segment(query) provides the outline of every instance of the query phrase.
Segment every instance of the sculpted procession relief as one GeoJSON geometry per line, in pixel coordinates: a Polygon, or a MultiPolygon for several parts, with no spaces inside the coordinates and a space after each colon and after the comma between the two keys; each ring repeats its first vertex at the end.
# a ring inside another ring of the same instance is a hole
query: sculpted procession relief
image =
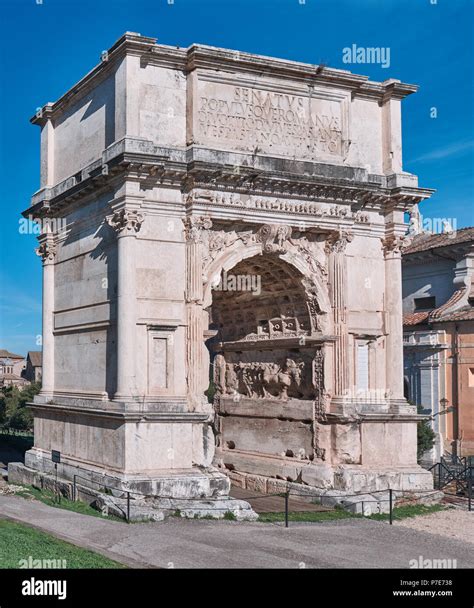
{"type": "MultiPolygon", "coordinates": [[[[295,355],[281,357],[279,361],[247,361],[227,362],[225,356],[219,353],[216,357],[214,363],[216,390],[220,396],[234,396],[238,394],[251,398],[261,398],[286,400],[290,397],[310,399],[315,394],[308,372],[311,363],[304,360],[301,356],[295,355]]],[[[236,357],[231,355],[231,359],[236,357]]]]}
{"type": "Polygon", "coordinates": [[[294,150],[301,154],[309,156],[318,153],[343,156],[346,152],[342,133],[341,102],[337,101],[236,86],[220,85],[217,93],[212,89],[199,97],[197,116],[199,134],[204,138],[210,140],[227,140],[253,149],[257,146],[279,148],[286,154],[290,150],[294,150]]]}
{"type": "Polygon", "coordinates": [[[305,214],[318,217],[341,218],[351,219],[358,223],[367,224],[370,220],[369,214],[361,210],[353,211],[346,205],[335,205],[321,204],[310,201],[299,201],[265,197],[250,195],[243,196],[239,194],[218,191],[202,190],[194,190],[190,193],[185,195],[185,202],[190,203],[199,202],[214,205],[221,205],[261,210],[305,214]]]}

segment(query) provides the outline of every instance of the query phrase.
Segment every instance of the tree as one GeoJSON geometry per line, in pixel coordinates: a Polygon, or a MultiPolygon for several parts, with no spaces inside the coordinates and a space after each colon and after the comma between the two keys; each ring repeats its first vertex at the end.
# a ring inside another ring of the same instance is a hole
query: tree
{"type": "Polygon", "coordinates": [[[35,395],[39,393],[41,387],[41,383],[32,383],[20,391],[17,386],[5,387],[3,388],[0,395],[0,422],[4,427],[12,429],[29,431],[33,431],[33,416],[29,408],[27,407],[27,403],[32,402],[35,395]]]}
{"type": "MultiPolygon", "coordinates": [[[[417,423],[417,455],[418,461],[420,461],[424,453],[432,448],[435,442],[435,434],[431,427],[429,420],[422,420],[417,423]]],[[[417,410],[419,414],[423,414],[424,409],[421,405],[417,405],[417,410]]]]}

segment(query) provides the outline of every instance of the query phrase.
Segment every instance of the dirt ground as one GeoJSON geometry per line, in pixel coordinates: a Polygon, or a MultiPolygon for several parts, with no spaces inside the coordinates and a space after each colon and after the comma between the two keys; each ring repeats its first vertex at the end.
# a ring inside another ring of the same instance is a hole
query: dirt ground
{"type": "Polygon", "coordinates": [[[441,536],[460,540],[474,544],[474,511],[470,512],[466,510],[452,508],[430,514],[406,519],[396,522],[395,526],[402,526],[420,531],[427,532],[441,536]]]}

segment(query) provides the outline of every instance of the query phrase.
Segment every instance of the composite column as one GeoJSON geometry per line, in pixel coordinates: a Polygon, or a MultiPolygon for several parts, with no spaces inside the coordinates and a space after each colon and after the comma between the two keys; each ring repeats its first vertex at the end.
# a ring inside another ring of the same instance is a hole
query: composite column
{"type": "Polygon", "coordinates": [[[134,210],[120,209],[112,215],[107,217],[107,222],[117,233],[117,264],[118,268],[117,277],[118,284],[117,291],[117,385],[114,400],[129,400],[136,395],[137,388],[135,363],[136,359],[136,277],[135,256],[136,236],[144,219],[143,215],[134,210]]]}
{"type": "Polygon", "coordinates": [[[202,253],[201,233],[202,229],[209,229],[212,225],[211,219],[204,217],[197,217],[189,216],[184,221],[186,244],[186,313],[187,317],[186,338],[186,353],[188,396],[190,408],[194,410],[198,407],[202,398],[203,370],[204,359],[203,354],[203,312],[202,308],[203,298],[202,253]]]}
{"type": "Polygon", "coordinates": [[[55,361],[54,350],[54,262],[56,254],[56,246],[52,233],[48,232],[41,235],[38,240],[40,244],[36,252],[42,259],[43,265],[43,290],[42,313],[42,384],[41,395],[45,397],[52,397],[54,390],[54,363],[55,361]]]}
{"type": "Polygon", "coordinates": [[[404,399],[403,382],[404,373],[403,356],[403,328],[402,305],[402,283],[401,260],[401,250],[403,243],[403,238],[399,236],[388,236],[383,242],[385,261],[385,297],[386,331],[386,384],[392,399],[404,399]]]}
{"type": "Polygon", "coordinates": [[[328,266],[331,291],[331,303],[333,315],[334,334],[336,338],[334,345],[334,357],[333,361],[334,369],[333,375],[334,379],[334,397],[346,395],[349,388],[348,363],[348,339],[346,295],[347,285],[345,250],[347,245],[353,238],[351,233],[343,231],[330,236],[326,243],[326,250],[329,255],[328,266]]]}

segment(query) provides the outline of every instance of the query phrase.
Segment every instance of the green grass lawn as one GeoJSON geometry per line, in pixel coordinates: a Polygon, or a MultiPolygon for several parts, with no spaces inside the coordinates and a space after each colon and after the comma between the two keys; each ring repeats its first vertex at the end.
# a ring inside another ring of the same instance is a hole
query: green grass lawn
{"type": "MultiPolygon", "coordinates": [[[[362,518],[362,514],[354,514],[339,508],[332,510],[317,512],[290,512],[288,518],[289,522],[318,522],[331,521],[350,518],[362,518]]],[[[397,507],[393,509],[393,521],[399,520],[410,517],[425,515],[443,510],[445,507],[438,505],[427,506],[423,505],[406,505],[408,506],[397,507]]],[[[285,512],[277,512],[275,513],[265,513],[259,514],[259,522],[285,522],[285,512]]],[[[380,521],[389,521],[389,514],[374,514],[366,517],[370,519],[380,521]]]]}
{"type": "Polygon", "coordinates": [[[58,539],[50,535],[25,525],[0,519],[0,568],[16,569],[20,567],[22,560],[28,560],[30,556],[34,560],[66,560],[66,568],[71,569],[92,568],[96,569],[105,568],[111,569],[118,568],[125,568],[125,566],[101,555],[78,547],[58,539]]]}
{"type": "MultiPolygon", "coordinates": [[[[446,508],[442,505],[437,504],[428,506],[422,505],[409,505],[393,508],[393,521],[422,515],[426,515],[444,510],[446,508]]],[[[383,513],[381,514],[374,514],[368,517],[371,519],[378,520],[389,520],[389,513],[383,513]]]]}
{"type": "MultiPolygon", "coordinates": [[[[341,509],[333,509],[335,510],[321,511],[314,511],[290,512],[287,519],[291,522],[320,522],[352,518],[357,516],[341,509]]],[[[285,521],[285,512],[276,512],[274,513],[263,513],[259,514],[259,522],[281,522],[285,521]]]]}
{"type": "Polygon", "coordinates": [[[114,516],[106,516],[86,503],[79,501],[72,501],[62,497],[59,503],[57,496],[52,492],[46,489],[40,490],[31,486],[22,486],[22,489],[15,492],[15,495],[25,498],[32,498],[42,502],[46,505],[62,509],[96,517],[105,518],[109,520],[124,522],[124,520],[114,516]]]}

